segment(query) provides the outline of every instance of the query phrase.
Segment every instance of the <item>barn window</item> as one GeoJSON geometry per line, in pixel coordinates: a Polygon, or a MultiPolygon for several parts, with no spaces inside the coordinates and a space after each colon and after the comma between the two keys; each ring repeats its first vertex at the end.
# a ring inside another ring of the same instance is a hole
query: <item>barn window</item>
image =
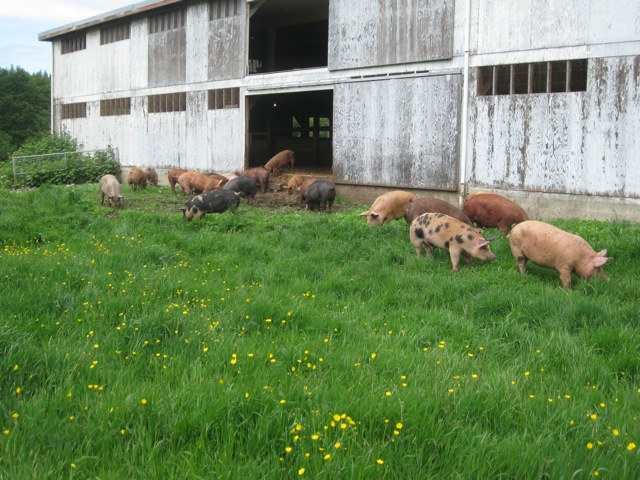
{"type": "Polygon", "coordinates": [[[147,96],[148,104],[148,113],[160,113],[169,112],[186,111],[186,92],[178,92],[178,93],[154,95],[147,96]]]}
{"type": "Polygon", "coordinates": [[[62,104],[61,107],[61,119],[69,119],[86,118],[87,112],[86,102],[80,102],[76,103],[62,104]]]}
{"type": "Polygon", "coordinates": [[[153,34],[167,31],[182,28],[185,26],[186,14],[186,9],[182,9],[167,11],[153,15],[148,18],[148,28],[149,34],[153,34]]]}
{"type": "Polygon", "coordinates": [[[86,36],[83,32],[82,34],[80,34],[64,38],[61,41],[61,54],[66,54],[71,53],[77,51],[86,49],[86,36]]]}
{"type": "Polygon", "coordinates": [[[101,100],[100,103],[100,116],[106,116],[129,115],[131,112],[131,97],[124,97],[115,99],[101,100]]]}
{"type": "Polygon", "coordinates": [[[208,108],[211,110],[216,109],[239,108],[239,88],[234,88],[208,90],[208,108]]]}
{"type": "Polygon", "coordinates": [[[318,117],[310,116],[306,122],[302,122],[307,124],[303,126],[297,118],[293,115],[292,120],[292,129],[291,134],[292,138],[312,138],[327,139],[331,138],[331,130],[330,119],[327,117],[318,117]]]}
{"type": "Polygon", "coordinates": [[[225,18],[238,15],[238,0],[210,0],[209,3],[209,20],[215,20],[225,18]]]}
{"type": "Polygon", "coordinates": [[[130,24],[131,23],[127,22],[108,27],[100,28],[100,45],[103,45],[120,41],[130,39],[130,24]]]}
{"type": "Polygon", "coordinates": [[[477,72],[477,96],[519,94],[552,93],[586,91],[587,84],[588,62],[585,58],[577,60],[545,62],[478,67],[477,72]]]}

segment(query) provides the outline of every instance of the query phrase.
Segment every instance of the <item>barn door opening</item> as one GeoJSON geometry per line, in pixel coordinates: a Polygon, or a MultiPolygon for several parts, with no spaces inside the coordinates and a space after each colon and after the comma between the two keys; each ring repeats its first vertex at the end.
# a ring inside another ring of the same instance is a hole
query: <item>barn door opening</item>
{"type": "Polygon", "coordinates": [[[332,167],[333,111],[333,90],[255,95],[249,96],[247,101],[248,115],[248,165],[251,167],[265,164],[271,157],[280,151],[287,149],[293,150],[296,155],[296,171],[304,172],[329,173],[332,167]]]}

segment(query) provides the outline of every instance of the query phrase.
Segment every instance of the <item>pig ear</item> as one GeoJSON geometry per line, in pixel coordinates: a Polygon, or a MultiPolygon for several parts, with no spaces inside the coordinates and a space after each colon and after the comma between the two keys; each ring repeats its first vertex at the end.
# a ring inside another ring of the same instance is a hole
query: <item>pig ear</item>
{"type": "Polygon", "coordinates": [[[495,240],[496,237],[495,236],[493,237],[487,238],[485,239],[487,243],[489,243],[494,240],[495,240]]]}
{"type": "Polygon", "coordinates": [[[185,206],[181,207],[177,210],[183,211],[181,212],[185,212],[187,211],[187,207],[185,206]]]}
{"type": "Polygon", "coordinates": [[[493,239],[483,239],[478,241],[478,247],[483,247],[490,244],[490,241],[493,239]]]}
{"type": "Polygon", "coordinates": [[[605,249],[601,250],[601,251],[597,253],[597,256],[601,257],[605,257],[607,253],[607,251],[608,250],[605,249]]]}
{"type": "MultiPolygon", "coordinates": [[[[358,215],[359,216],[368,216],[369,212],[370,211],[365,211],[367,212],[363,212],[358,215]]],[[[299,188],[298,189],[299,191],[299,188]]]]}
{"type": "Polygon", "coordinates": [[[600,256],[596,256],[593,261],[595,269],[596,268],[600,267],[603,265],[608,261],[608,258],[606,257],[600,256]]]}
{"type": "Polygon", "coordinates": [[[380,215],[379,213],[375,212],[370,212],[370,216],[375,219],[377,219],[380,215]]]}

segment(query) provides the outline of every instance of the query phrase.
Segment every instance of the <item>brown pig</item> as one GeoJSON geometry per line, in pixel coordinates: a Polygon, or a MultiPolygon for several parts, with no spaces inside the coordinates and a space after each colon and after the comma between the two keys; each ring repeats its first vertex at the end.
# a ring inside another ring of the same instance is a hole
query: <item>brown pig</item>
{"type": "Polygon", "coordinates": [[[262,193],[265,193],[269,182],[270,171],[264,167],[260,166],[248,169],[242,172],[241,176],[245,176],[251,178],[261,187],[262,193]]]}
{"type": "Polygon", "coordinates": [[[422,247],[424,246],[428,256],[430,256],[434,248],[441,248],[449,251],[454,273],[458,271],[460,254],[464,257],[467,264],[471,266],[471,258],[487,261],[493,261],[496,257],[489,248],[490,240],[483,238],[473,227],[445,214],[439,213],[425,213],[415,218],[410,225],[410,239],[420,257],[422,253],[422,247]]]}
{"type": "Polygon", "coordinates": [[[289,195],[293,194],[298,188],[304,180],[306,178],[302,175],[297,174],[290,177],[286,188],[288,196],[289,195]]]}
{"type": "Polygon", "coordinates": [[[145,189],[148,183],[147,176],[144,170],[137,167],[133,167],[129,169],[127,176],[127,182],[133,192],[138,188],[145,189]]]}
{"type": "Polygon", "coordinates": [[[313,177],[305,177],[302,181],[297,188],[298,193],[300,197],[302,201],[304,199],[304,195],[309,186],[317,181],[317,178],[313,177]]]}
{"type": "Polygon", "coordinates": [[[508,199],[499,195],[491,193],[480,193],[468,198],[463,208],[463,212],[471,221],[476,223],[480,227],[488,228],[497,227],[503,235],[507,235],[508,231],[515,225],[529,219],[526,213],[520,206],[508,199]]]}
{"type": "Polygon", "coordinates": [[[107,174],[102,177],[100,181],[101,205],[104,205],[104,200],[107,196],[109,205],[113,207],[121,207],[123,197],[121,185],[115,176],[110,174],[107,174]]]}
{"type": "Polygon", "coordinates": [[[189,171],[181,174],[178,178],[178,183],[182,190],[185,195],[189,195],[192,192],[196,194],[203,193],[208,180],[206,175],[204,173],[196,171],[189,171]]]}
{"type": "Polygon", "coordinates": [[[158,184],[158,175],[154,167],[148,166],[145,170],[146,176],[147,174],[148,183],[151,185],[157,186],[158,184]]]}
{"type": "Polygon", "coordinates": [[[368,211],[359,214],[359,216],[365,216],[369,226],[385,224],[391,221],[404,217],[407,207],[407,203],[411,200],[415,200],[419,197],[412,193],[400,190],[394,190],[379,196],[374,202],[368,211]]]}
{"type": "Polygon", "coordinates": [[[472,226],[472,224],[468,217],[459,209],[453,205],[443,200],[432,197],[421,197],[414,200],[410,200],[407,204],[406,211],[404,217],[407,223],[410,224],[414,218],[424,213],[443,213],[463,222],[472,226]]]}
{"type": "Polygon", "coordinates": [[[228,182],[228,178],[222,175],[218,174],[211,174],[206,176],[207,179],[203,190],[204,192],[216,189],[222,189],[224,185],[228,182]]]}
{"type": "Polygon", "coordinates": [[[178,177],[183,173],[185,173],[188,171],[185,169],[172,169],[168,174],[168,180],[171,187],[173,193],[175,193],[175,186],[178,181],[178,177]]]}
{"type": "Polygon", "coordinates": [[[285,168],[288,166],[290,171],[292,171],[294,166],[295,160],[295,153],[291,150],[283,150],[275,155],[266,163],[264,167],[271,172],[274,178],[279,175],[280,170],[285,168]]]}
{"type": "Polygon", "coordinates": [[[601,267],[609,260],[606,256],[607,250],[602,250],[597,253],[585,240],[578,236],[567,232],[559,228],[544,222],[529,220],[518,224],[512,229],[509,240],[512,253],[517,262],[521,274],[525,274],[527,260],[546,268],[555,269],[560,273],[560,277],[565,289],[571,289],[571,274],[575,273],[578,277],[590,279],[597,273],[605,281],[606,277],[601,267]]]}

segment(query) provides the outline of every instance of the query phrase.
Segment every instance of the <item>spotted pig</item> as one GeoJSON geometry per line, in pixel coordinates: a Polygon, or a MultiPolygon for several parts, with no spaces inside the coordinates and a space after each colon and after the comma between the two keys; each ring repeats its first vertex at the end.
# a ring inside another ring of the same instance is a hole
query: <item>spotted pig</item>
{"type": "Polygon", "coordinates": [[[464,257],[467,264],[471,266],[471,258],[487,261],[493,261],[496,257],[489,248],[490,240],[485,239],[471,226],[442,213],[425,213],[415,218],[410,225],[410,239],[420,257],[422,253],[423,244],[429,257],[434,248],[441,248],[449,251],[454,273],[458,271],[460,254],[464,257]]]}

